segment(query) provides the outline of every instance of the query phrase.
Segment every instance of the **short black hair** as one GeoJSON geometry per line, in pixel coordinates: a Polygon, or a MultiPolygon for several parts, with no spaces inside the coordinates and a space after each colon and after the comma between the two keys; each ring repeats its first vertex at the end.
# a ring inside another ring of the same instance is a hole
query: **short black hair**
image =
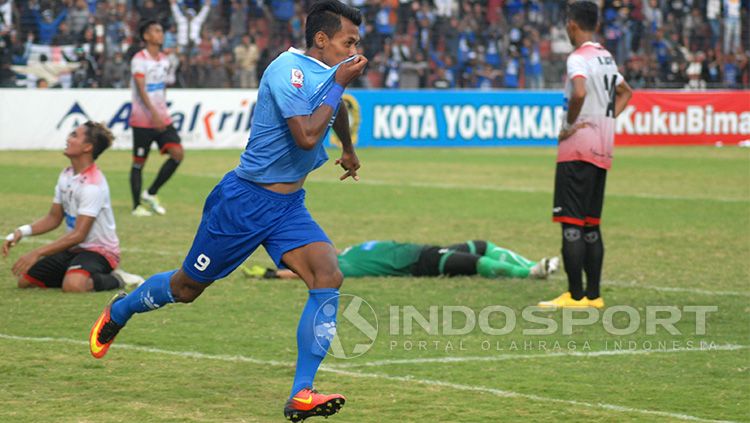
{"type": "Polygon", "coordinates": [[[147,30],[153,25],[161,25],[161,24],[158,20],[152,19],[148,19],[143,21],[142,21],[139,26],[139,35],[141,40],[145,42],[144,35],[147,30]]]}
{"type": "Polygon", "coordinates": [[[306,20],[306,40],[307,48],[311,48],[314,44],[314,37],[317,32],[322,31],[329,37],[333,37],[337,32],[341,30],[341,17],[347,18],[357,26],[360,26],[362,22],[362,16],[360,10],[342,3],[337,0],[320,0],[313,3],[308,10],[308,14],[306,20]]]}
{"type": "Polygon", "coordinates": [[[597,4],[587,0],[580,0],[570,3],[568,6],[568,19],[576,23],[583,31],[591,32],[595,32],[598,24],[599,10],[597,4]]]}
{"type": "Polygon", "coordinates": [[[110,147],[113,141],[114,137],[110,130],[102,123],[98,123],[92,121],[88,121],[83,124],[86,128],[86,141],[94,146],[93,153],[93,159],[96,160],[100,154],[110,147]]]}

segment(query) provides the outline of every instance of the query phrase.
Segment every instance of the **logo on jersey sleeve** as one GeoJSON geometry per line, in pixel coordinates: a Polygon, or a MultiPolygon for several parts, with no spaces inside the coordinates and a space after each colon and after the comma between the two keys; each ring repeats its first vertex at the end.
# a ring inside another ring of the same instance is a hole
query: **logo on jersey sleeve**
{"type": "Polygon", "coordinates": [[[291,84],[295,87],[300,89],[303,85],[304,80],[304,76],[303,72],[299,69],[293,68],[291,72],[291,84]]]}

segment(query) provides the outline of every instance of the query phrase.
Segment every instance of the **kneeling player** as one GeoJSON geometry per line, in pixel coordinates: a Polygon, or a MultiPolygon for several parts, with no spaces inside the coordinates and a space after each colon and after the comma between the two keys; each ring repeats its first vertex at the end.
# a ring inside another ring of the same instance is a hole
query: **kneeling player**
{"type": "Polygon", "coordinates": [[[119,261],[119,241],[115,231],[115,223],[110,201],[109,187],[103,174],[94,163],[97,157],[112,144],[113,135],[104,125],[89,121],[75,129],[68,137],[64,153],[70,160],[71,165],[62,171],[57,182],[53,203],[48,215],[29,225],[23,225],[7,236],[3,246],[3,255],[7,256],[10,249],[24,237],[46,233],[55,229],[65,220],[66,233],[56,241],[33,250],[20,257],[11,268],[18,279],[18,287],[25,288],[36,286],[44,288],[60,288],[67,292],[101,291],[122,288],[127,283],[136,285],[143,279],[115,269],[119,261]]]}

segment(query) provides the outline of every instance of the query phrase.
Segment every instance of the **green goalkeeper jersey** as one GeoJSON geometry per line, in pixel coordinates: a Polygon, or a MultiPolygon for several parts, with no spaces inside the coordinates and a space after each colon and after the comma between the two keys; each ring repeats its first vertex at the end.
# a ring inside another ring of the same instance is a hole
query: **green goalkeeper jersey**
{"type": "Polygon", "coordinates": [[[338,260],[341,271],[345,277],[384,276],[407,276],[411,274],[410,268],[418,259],[424,245],[404,243],[400,243],[393,241],[368,241],[345,249],[338,256],[338,260]]]}

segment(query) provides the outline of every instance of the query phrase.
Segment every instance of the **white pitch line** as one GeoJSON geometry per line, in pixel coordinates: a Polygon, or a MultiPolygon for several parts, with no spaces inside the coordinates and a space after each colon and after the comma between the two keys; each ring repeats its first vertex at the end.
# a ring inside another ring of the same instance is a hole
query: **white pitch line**
{"type": "Polygon", "coordinates": [[[732,291],[721,291],[705,290],[696,288],[676,287],[666,287],[643,284],[633,281],[628,282],[624,281],[616,281],[604,280],[603,285],[631,288],[640,288],[654,290],[664,292],[674,292],[698,294],[705,295],[728,296],[737,296],[750,297],[750,292],[732,291]]]}
{"type": "MultiPolygon", "coordinates": [[[[356,184],[379,186],[425,188],[447,189],[456,190],[474,190],[504,192],[533,193],[539,193],[552,194],[551,189],[545,189],[525,187],[506,187],[494,185],[445,183],[427,182],[401,181],[395,182],[366,178],[356,182],[356,184]]],[[[750,203],[750,199],[746,199],[729,197],[701,197],[681,196],[654,194],[629,194],[607,193],[607,197],[633,198],[659,200],[696,201],[712,201],[730,203],[750,203]]],[[[316,178],[307,180],[308,183],[335,184],[341,184],[342,182],[336,179],[320,179],[316,178]]],[[[200,173],[190,173],[189,176],[213,178],[217,179],[222,177],[224,174],[200,173]]]]}
{"type": "Polygon", "coordinates": [[[556,352],[533,354],[503,354],[488,356],[439,357],[433,358],[401,359],[379,360],[361,363],[339,364],[331,365],[332,368],[341,369],[364,367],[375,367],[404,364],[428,364],[476,362],[492,362],[514,360],[541,359],[565,357],[578,357],[589,358],[607,356],[642,355],[669,353],[724,351],[733,351],[748,348],[746,345],[727,344],[721,345],[707,346],[703,348],[654,349],[650,350],[635,350],[625,349],[584,352],[575,351],[567,352],[556,352]]]}
{"type": "MultiPolygon", "coordinates": [[[[552,194],[552,190],[526,187],[506,187],[493,185],[423,182],[403,181],[395,182],[373,179],[361,179],[357,184],[380,186],[427,188],[462,190],[474,190],[504,192],[533,193],[539,193],[552,194]]],[[[607,197],[632,198],[658,200],[697,201],[712,201],[730,203],[750,203],[750,199],[745,199],[729,197],[701,197],[681,196],[654,194],[629,194],[607,193],[607,197]]],[[[330,184],[341,182],[337,180],[319,179],[311,179],[307,182],[330,184]]]]}
{"type": "Polygon", "coordinates": [[[382,374],[354,372],[343,370],[327,368],[321,368],[321,370],[347,376],[380,379],[398,382],[406,382],[448,388],[456,390],[485,393],[505,398],[519,398],[546,403],[550,402],[588,408],[663,417],[689,421],[719,423],[729,423],[732,421],[707,419],[685,414],[635,408],[599,402],[593,403],[542,396],[479,386],[459,384],[437,380],[416,378],[409,376],[394,376],[382,374]]]}
{"type": "MultiPolygon", "coordinates": [[[[485,393],[505,398],[519,398],[546,403],[551,402],[576,406],[620,412],[672,418],[689,421],[720,423],[724,423],[728,421],[706,419],[686,414],[628,407],[604,403],[593,403],[527,394],[485,387],[459,384],[437,380],[415,378],[410,376],[394,376],[383,374],[354,372],[321,365],[320,370],[327,372],[348,376],[414,383],[431,386],[443,387],[456,390],[485,393]]],[[[292,367],[293,363],[287,363],[271,360],[264,360],[238,355],[217,355],[186,351],[172,351],[126,344],[114,344],[112,348],[119,349],[125,349],[143,352],[176,356],[189,358],[230,362],[239,362],[270,366],[292,367]]],[[[64,338],[40,337],[26,337],[4,334],[0,333],[0,339],[37,342],[57,342],[87,346],[88,342],[64,338]]]]}

